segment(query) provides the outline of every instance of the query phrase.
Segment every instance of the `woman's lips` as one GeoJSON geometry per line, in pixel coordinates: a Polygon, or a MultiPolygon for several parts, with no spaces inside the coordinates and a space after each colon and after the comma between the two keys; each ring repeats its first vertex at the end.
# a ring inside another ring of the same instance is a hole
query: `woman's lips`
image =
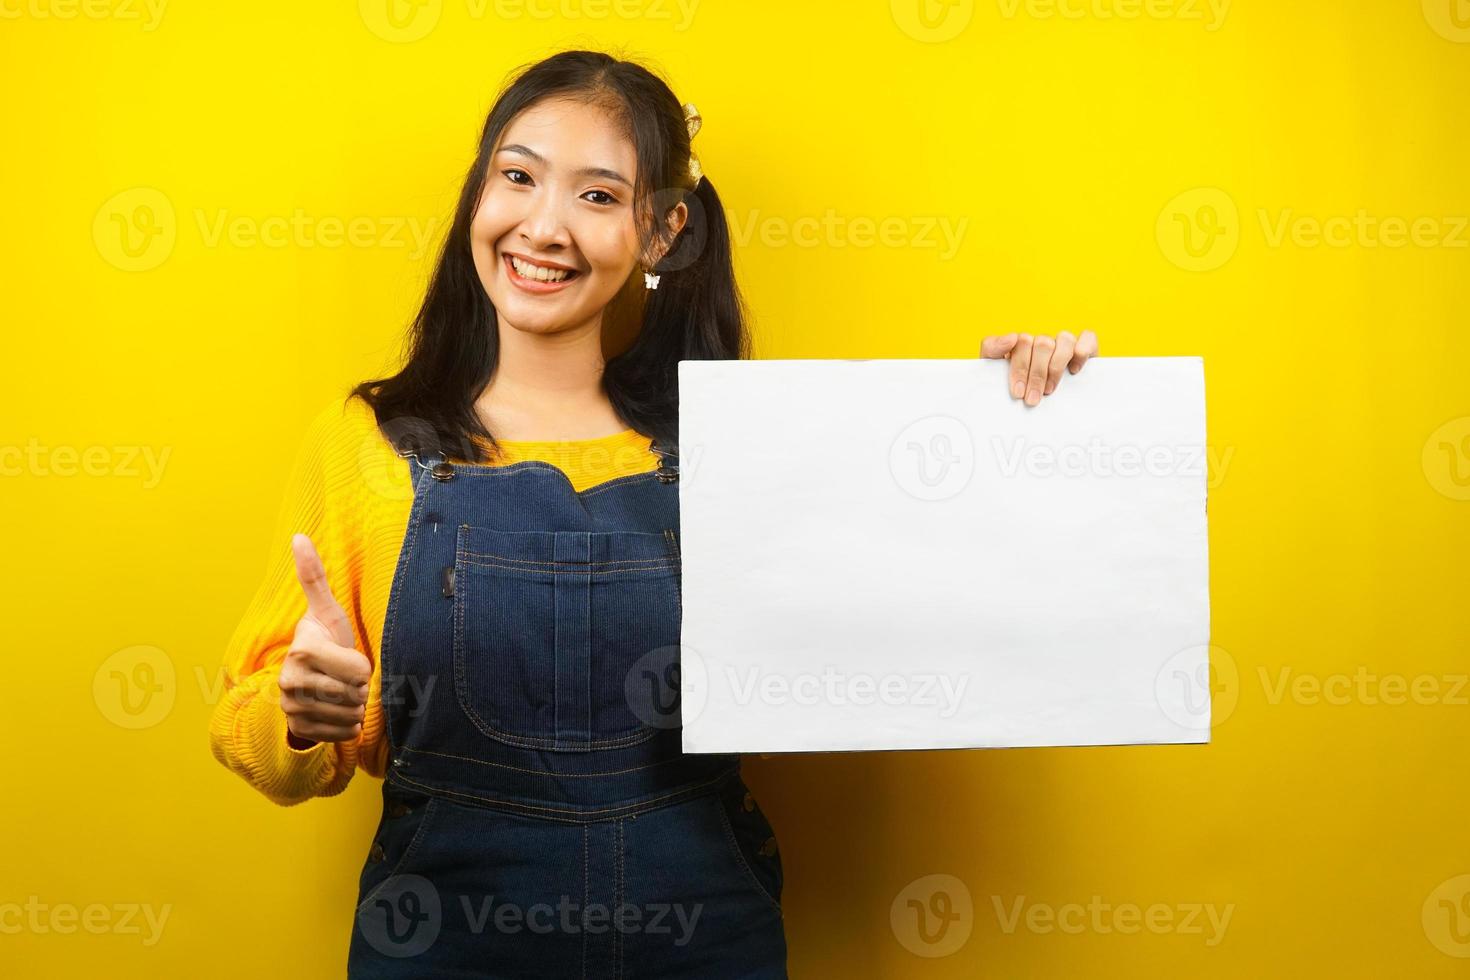
{"type": "Polygon", "coordinates": [[[579,278],[579,273],[573,271],[565,278],[559,281],[551,282],[534,279],[523,276],[516,270],[508,253],[503,253],[502,260],[506,273],[512,284],[525,291],[535,294],[547,294],[561,290],[579,278]]]}

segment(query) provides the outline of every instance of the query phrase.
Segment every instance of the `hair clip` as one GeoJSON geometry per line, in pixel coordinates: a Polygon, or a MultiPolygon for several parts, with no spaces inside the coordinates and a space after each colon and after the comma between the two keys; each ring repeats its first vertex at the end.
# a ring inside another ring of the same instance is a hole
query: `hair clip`
{"type": "MultiPolygon", "coordinates": [[[[683,108],[686,125],[691,142],[702,126],[702,117],[693,103],[684,103],[683,108]]],[[[689,169],[691,178],[697,183],[704,176],[697,156],[691,148],[689,169]]]]}

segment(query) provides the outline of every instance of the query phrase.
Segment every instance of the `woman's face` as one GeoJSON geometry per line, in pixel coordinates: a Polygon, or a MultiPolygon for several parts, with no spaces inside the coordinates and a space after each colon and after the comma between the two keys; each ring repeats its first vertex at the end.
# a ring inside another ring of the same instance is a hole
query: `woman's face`
{"type": "Polygon", "coordinates": [[[639,260],[632,191],[636,175],[636,151],[607,109],[568,99],[547,99],[523,111],[503,131],[489,163],[485,185],[471,227],[472,254],[481,281],[504,326],[535,333],[552,333],[595,321],[627,281],[639,260]]]}

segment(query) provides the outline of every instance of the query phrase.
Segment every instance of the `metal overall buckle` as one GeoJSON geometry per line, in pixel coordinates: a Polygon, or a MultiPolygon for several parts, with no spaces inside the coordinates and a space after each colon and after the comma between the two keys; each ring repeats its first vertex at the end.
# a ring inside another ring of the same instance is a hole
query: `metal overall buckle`
{"type": "Polygon", "coordinates": [[[659,444],[655,438],[650,443],[650,450],[660,456],[660,462],[655,474],[659,481],[666,484],[676,481],[679,475],[678,466],[669,462],[670,457],[677,460],[677,452],[667,452],[659,444]]]}
{"type": "Polygon", "coordinates": [[[443,482],[452,479],[455,471],[453,465],[445,460],[441,460],[431,465],[425,464],[419,457],[419,451],[415,442],[407,440],[403,449],[395,447],[395,454],[402,458],[411,458],[416,465],[430,472],[431,476],[437,481],[443,482]]]}

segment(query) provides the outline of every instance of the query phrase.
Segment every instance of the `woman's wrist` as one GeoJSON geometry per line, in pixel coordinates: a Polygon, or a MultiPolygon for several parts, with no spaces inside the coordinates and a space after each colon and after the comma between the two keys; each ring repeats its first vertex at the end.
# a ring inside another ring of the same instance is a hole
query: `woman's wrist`
{"type": "Polygon", "coordinates": [[[289,747],[298,751],[305,751],[314,747],[319,743],[313,740],[300,738],[288,729],[286,733],[286,740],[289,747]]]}

